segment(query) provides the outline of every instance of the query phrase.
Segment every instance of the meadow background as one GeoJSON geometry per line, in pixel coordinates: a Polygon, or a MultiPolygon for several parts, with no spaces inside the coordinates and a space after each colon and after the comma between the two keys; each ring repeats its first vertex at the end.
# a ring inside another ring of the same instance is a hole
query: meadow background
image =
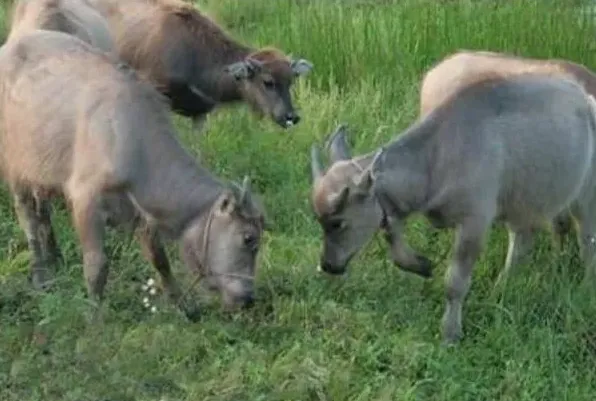
{"type": "MultiPolygon", "coordinates": [[[[474,273],[472,288],[465,307],[464,340],[456,349],[441,348],[439,325],[444,306],[443,278],[453,233],[435,231],[420,217],[410,221],[407,237],[412,244],[437,262],[434,278],[427,281],[400,271],[388,261],[387,250],[379,236],[353,261],[347,279],[332,279],[315,273],[322,234],[311,213],[308,197],[310,186],[309,149],[314,140],[322,142],[338,123],[348,123],[355,153],[370,151],[398,134],[416,118],[421,74],[440,58],[460,48],[505,51],[531,57],[554,57],[570,59],[596,69],[596,31],[591,14],[580,14],[578,1],[238,0],[203,0],[197,3],[240,40],[257,45],[273,45],[314,62],[314,73],[297,83],[294,93],[303,118],[301,124],[284,133],[267,120],[256,120],[244,106],[220,111],[207,120],[207,134],[198,139],[191,134],[189,121],[176,117],[181,139],[204,163],[225,178],[240,180],[245,173],[251,174],[254,189],[262,194],[274,227],[263,242],[258,275],[258,304],[252,311],[224,315],[216,302],[202,298],[204,316],[200,323],[189,323],[164,300],[154,300],[159,312],[153,314],[143,307],[141,285],[155,273],[126,235],[111,232],[108,243],[112,266],[106,291],[108,311],[104,327],[87,327],[84,313],[86,306],[80,251],[66,212],[55,213],[54,222],[67,263],[59,271],[57,289],[49,294],[32,293],[26,279],[29,255],[5,186],[0,191],[0,399],[4,401],[191,400],[217,401],[406,400],[593,400],[596,393],[596,303],[576,290],[583,273],[573,242],[556,254],[546,234],[535,247],[531,262],[522,267],[502,294],[492,293],[492,285],[505,260],[507,243],[504,229],[496,226],[474,273]]],[[[181,281],[190,281],[173,245],[170,254],[181,281]]],[[[3,4],[1,21],[6,32],[7,2],[3,4]]]]}

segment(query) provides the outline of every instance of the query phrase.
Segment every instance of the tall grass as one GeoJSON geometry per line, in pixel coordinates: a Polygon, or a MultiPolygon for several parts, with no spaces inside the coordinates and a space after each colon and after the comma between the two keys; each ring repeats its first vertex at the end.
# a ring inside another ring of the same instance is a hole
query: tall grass
{"type": "MultiPolygon", "coordinates": [[[[530,263],[520,268],[502,297],[494,297],[490,288],[504,261],[507,243],[502,229],[496,226],[474,273],[473,286],[466,305],[464,327],[466,338],[456,351],[439,347],[439,321],[443,307],[444,252],[452,245],[450,232],[434,235],[423,220],[414,218],[407,233],[411,244],[437,261],[436,277],[428,282],[401,272],[389,263],[385,245],[376,240],[354,260],[347,280],[331,280],[314,273],[320,247],[320,231],[309,210],[309,146],[325,137],[339,121],[350,124],[355,153],[368,151],[388,141],[413,121],[417,112],[419,82],[424,71],[441,58],[459,48],[503,51],[533,57],[554,57],[570,59],[596,69],[593,23],[565,2],[515,1],[502,2],[383,0],[204,0],[199,3],[241,41],[258,45],[271,44],[315,62],[314,74],[296,84],[295,98],[304,118],[299,126],[282,133],[272,123],[255,119],[243,106],[218,112],[207,120],[207,133],[198,140],[189,130],[189,121],[176,117],[184,143],[220,176],[238,180],[248,172],[263,195],[273,226],[260,255],[259,304],[253,311],[231,316],[220,313],[216,305],[206,301],[203,320],[197,324],[186,323],[166,302],[159,302],[159,312],[153,316],[142,307],[140,285],[153,271],[123,235],[113,233],[108,240],[112,267],[107,293],[108,312],[104,327],[91,329],[84,322],[85,305],[80,252],[67,215],[58,213],[55,223],[67,262],[60,272],[57,291],[42,296],[30,292],[26,280],[28,255],[6,191],[0,193],[0,399],[5,400],[379,400],[593,400],[596,389],[594,302],[577,291],[577,280],[583,273],[571,246],[558,255],[544,236],[536,246],[530,263]]],[[[177,253],[171,252],[178,269],[177,253]]]]}

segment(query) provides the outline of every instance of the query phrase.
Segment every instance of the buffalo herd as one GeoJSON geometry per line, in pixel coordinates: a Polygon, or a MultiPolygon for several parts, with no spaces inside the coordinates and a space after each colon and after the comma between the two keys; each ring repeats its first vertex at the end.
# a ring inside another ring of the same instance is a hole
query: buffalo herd
{"type": "MultiPolygon", "coordinates": [[[[162,240],[176,240],[185,266],[221,295],[226,308],[249,307],[255,303],[256,259],[268,220],[258,196],[252,192],[249,176],[237,182],[227,182],[200,164],[179,142],[171,113],[190,118],[196,135],[204,130],[205,116],[217,108],[240,102],[285,130],[301,122],[290,92],[294,81],[314,69],[310,60],[290,57],[274,47],[255,48],[237,41],[197,8],[180,0],[16,0],[12,10],[8,37],[0,49],[0,172],[11,193],[18,221],[29,243],[31,285],[40,290],[50,287],[61,252],[53,233],[50,203],[55,196],[67,201],[82,252],[88,297],[101,305],[110,265],[104,250],[105,227],[127,225],[136,235],[145,258],[157,269],[165,294],[192,320],[199,310],[188,300],[173,276],[162,240]]],[[[575,231],[585,269],[585,284],[596,278],[596,77],[587,67],[565,60],[530,59],[496,52],[461,50],[444,58],[425,73],[421,83],[419,117],[402,133],[368,154],[352,155],[343,124],[328,139],[329,165],[324,167],[317,144],[311,147],[311,206],[324,235],[318,269],[331,275],[342,275],[351,260],[380,229],[389,247],[392,261],[402,270],[430,278],[433,270],[431,261],[411,248],[403,236],[407,216],[421,213],[437,228],[454,228],[455,236],[452,259],[445,277],[445,307],[442,323],[443,343],[456,344],[462,337],[462,307],[470,288],[472,271],[494,222],[504,222],[510,235],[506,262],[496,282],[503,282],[528,253],[539,230],[549,227],[560,237],[575,231]]]]}

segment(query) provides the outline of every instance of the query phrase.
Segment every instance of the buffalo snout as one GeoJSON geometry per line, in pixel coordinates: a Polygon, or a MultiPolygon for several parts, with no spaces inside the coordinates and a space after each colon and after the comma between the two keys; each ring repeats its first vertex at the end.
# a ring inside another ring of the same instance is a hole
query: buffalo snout
{"type": "Polygon", "coordinates": [[[224,305],[227,310],[250,309],[256,304],[255,296],[253,291],[248,291],[240,293],[234,293],[224,292],[224,305]]]}
{"type": "Polygon", "coordinates": [[[281,119],[280,117],[277,122],[281,127],[285,128],[289,128],[293,126],[298,124],[300,122],[301,118],[296,112],[292,111],[293,112],[288,112],[283,115],[281,119]]]}
{"type": "Polygon", "coordinates": [[[341,275],[345,273],[346,271],[346,266],[344,265],[335,265],[323,260],[321,260],[319,265],[321,270],[322,271],[328,274],[335,275],[341,275]]]}

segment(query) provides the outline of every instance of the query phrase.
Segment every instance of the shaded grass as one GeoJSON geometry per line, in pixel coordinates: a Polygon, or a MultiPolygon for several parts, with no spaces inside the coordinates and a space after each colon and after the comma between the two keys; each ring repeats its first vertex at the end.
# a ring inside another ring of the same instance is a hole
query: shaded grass
{"type": "MultiPolygon", "coordinates": [[[[154,316],[142,307],[140,284],[153,272],[124,234],[111,233],[108,243],[113,265],[107,290],[108,313],[102,329],[87,327],[80,252],[66,213],[56,213],[56,228],[68,264],[61,269],[57,291],[42,296],[31,292],[26,281],[28,255],[6,191],[0,192],[0,345],[0,399],[5,400],[447,400],[591,400],[596,389],[594,302],[576,288],[583,271],[572,249],[556,254],[545,235],[535,248],[531,264],[522,267],[500,299],[491,294],[492,284],[505,259],[506,241],[502,228],[495,227],[475,272],[473,286],[466,305],[464,327],[467,337],[456,351],[438,347],[438,325],[443,308],[442,257],[452,244],[450,232],[435,234],[422,219],[412,219],[407,235],[412,245],[438,261],[436,277],[428,282],[403,273],[388,263],[385,246],[376,239],[354,260],[347,280],[334,280],[313,274],[319,251],[320,231],[309,210],[309,147],[314,140],[321,140],[341,121],[351,126],[355,152],[366,152],[389,140],[415,119],[420,75],[436,61],[459,48],[505,51],[528,56],[568,58],[596,69],[593,47],[594,28],[567,6],[515,0],[498,6],[487,2],[452,2],[293,0],[206,0],[201,3],[239,39],[259,45],[272,44],[315,62],[313,75],[297,84],[295,96],[304,120],[290,132],[280,132],[272,123],[255,119],[244,107],[219,111],[208,119],[206,135],[198,139],[189,133],[189,121],[175,117],[185,144],[222,177],[239,180],[249,172],[258,191],[262,193],[274,226],[260,254],[259,289],[260,304],[250,312],[234,315],[221,314],[216,304],[206,302],[202,322],[189,324],[164,301],[156,301],[160,310],[154,316]]],[[[176,267],[181,264],[171,248],[176,267]]]]}

